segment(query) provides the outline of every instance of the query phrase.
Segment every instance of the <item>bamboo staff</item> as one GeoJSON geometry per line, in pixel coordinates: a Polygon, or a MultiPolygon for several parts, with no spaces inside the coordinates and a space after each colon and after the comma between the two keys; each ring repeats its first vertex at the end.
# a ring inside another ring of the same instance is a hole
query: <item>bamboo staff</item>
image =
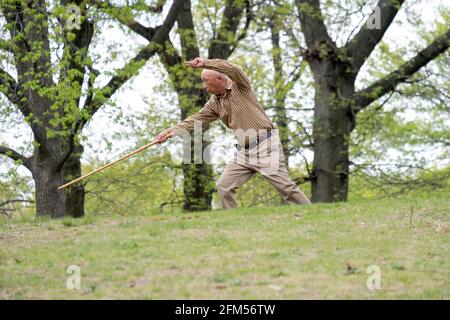
{"type": "MultiPolygon", "coordinates": [[[[86,178],[98,172],[114,165],[119,162],[124,160],[148,148],[161,142],[157,139],[155,139],[155,140],[124,156],[99,168],[92,171],[70,182],[59,187],[58,186],[58,190],[61,190],[78,182],[85,178],[86,178]]],[[[168,137],[172,137],[171,133],[168,137]]]]}

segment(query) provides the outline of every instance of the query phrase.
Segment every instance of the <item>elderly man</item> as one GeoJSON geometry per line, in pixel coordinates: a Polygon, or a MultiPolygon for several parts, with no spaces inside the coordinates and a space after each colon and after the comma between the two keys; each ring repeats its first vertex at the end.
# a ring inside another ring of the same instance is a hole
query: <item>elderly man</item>
{"type": "Polygon", "coordinates": [[[293,181],[288,176],[283,150],[277,133],[272,123],[258,102],[249,80],[243,71],[237,66],[224,60],[196,58],[194,60],[185,62],[187,66],[204,69],[201,75],[204,89],[212,95],[210,99],[199,112],[187,118],[174,127],[164,131],[156,137],[161,144],[169,138],[182,132],[192,132],[194,128],[194,122],[199,121],[206,124],[220,118],[228,128],[233,129],[238,142],[233,160],[227,164],[217,184],[217,188],[223,209],[229,209],[237,207],[236,198],[236,191],[257,172],[270,182],[279,192],[284,201],[291,204],[310,204],[309,200],[293,181]]]}

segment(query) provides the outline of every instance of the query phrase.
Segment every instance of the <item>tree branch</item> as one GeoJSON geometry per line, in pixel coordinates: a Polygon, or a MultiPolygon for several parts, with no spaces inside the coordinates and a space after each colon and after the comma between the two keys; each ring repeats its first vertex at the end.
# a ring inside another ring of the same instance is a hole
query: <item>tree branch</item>
{"type": "Polygon", "coordinates": [[[97,77],[100,73],[100,72],[91,65],[88,65],[87,68],[88,68],[90,72],[88,76],[90,78],[88,79],[87,96],[84,104],[84,108],[85,107],[91,103],[93,99],[94,93],[94,84],[97,77]]]}
{"type": "Polygon", "coordinates": [[[183,56],[187,59],[193,59],[199,56],[199,48],[198,48],[196,35],[195,33],[190,0],[185,0],[181,10],[180,11],[177,18],[178,28],[179,26],[181,44],[183,56]]]}
{"type": "Polygon", "coordinates": [[[166,0],[158,0],[153,6],[149,6],[147,7],[150,12],[157,13],[161,13],[164,6],[166,2],[166,0]]]}
{"type": "MultiPolygon", "coordinates": [[[[181,68],[185,68],[186,67],[182,65],[182,58],[179,54],[177,49],[175,47],[170,39],[168,39],[161,48],[158,52],[163,64],[165,67],[167,72],[171,75],[170,69],[171,67],[180,66],[181,68]]],[[[173,83],[176,87],[179,83],[173,83]]]]}
{"type": "Polygon", "coordinates": [[[5,39],[0,39],[0,50],[3,50],[10,53],[13,53],[12,47],[10,41],[6,41],[5,39]]]}
{"type": "Polygon", "coordinates": [[[365,89],[354,94],[355,104],[352,111],[359,112],[371,103],[390,91],[394,90],[397,85],[405,80],[438,56],[443,53],[449,48],[450,42],[450,27],[446,32],[446,33],[436,39],[427,47],[410,60],[402,65],[402,66],[385,77],[377,81],[365,89]]]}
{"type": "Polygon", "coordinates": [[[245,23],[243,28],[242,29],[240,34],[236,36],[236,40],[232,43],[232,45],[230,49],[230,55],[234,52],[237,47],[238,43],[246,37],[250,24],[254,19],[254,15],[252,11],[251,3],[248,0],[244,2],[246,3],[245,10],[246,14],[245,15],[245,23]]]}
{"type": "Polygon", "coordinates": [[[11,203],[28,203],[32,204],[36,202],[35,201],[22,199],[10,199],[12,200],[7,200],[3,202],[0,203],[0,207],[7,205],[11,203]]]}
{"type": "Polygon", "coordinates": [[[4,146],[0,146],[0,155],[3,155],[15,161],[21,161],[24,166],[28,168],[30,168],[29,165],[29,158],[28,158],[14,150],[8,147],[4,146]]]}
{"type": "Polygon", "coordinates": [[[222,21],[216,36],[211,42],[208,50],[208,54],[210,58],[219,58],[226,59],[230,56],[231,52],[231,48],[232,44],[236,44],[238,40],[235,35],[236,35],[240,20],[243,13],[247,5],[247,1],[241,1],[227,0],[226,5],[224,9],[222,21]],[[230,35],[233,35],[234,40],[230,44],[230,35]]]}
{"type": "MultiPolygon", "coordinates": [[[[97,7],[102,9],[106,9],[108,14],[124,25],[128,27],[133,31],[148,40],[151,41],[156,31],[154,28],[146,27],[134,19],[128,12],[128,8],[119,7],[114,5],[108,0],[104,1],[100,0],[93,0],[92,3],[97,7]],[[127,10],[125,15],[124,13],[126,9],[127,10]]],[[[150,11],[155,12],[161,12],[163,6],[165,1],[159,1],[154,8],[148,7],[150,11]]]]}
{"type": "MultiPolygon", "coordinates": [[[[68,145],[67,149],[64,153],[60,158],[56,166],[55,171],[59,171],[65,163],[69,158],[73,151],[75,146],[75,139],[77,132],[78,134],[77,126],[75,126],[70,133],[67,140],[69,145],[68,145]]],[[[89,106],[92,101],[94,93],[94,83],[96,78],[100,72],[91,66],[87,66],[90,72],[89,76],[87,92],[87,96],[85,102],[84,107],[89,106]]]]}
{"type": "Polygon", "coordinates": [[[2,92],[8,99],[11,103],[15,105],[19,102],[19,98],[17,94],[18,88],[18,84],[15,80],[9,73],[4,70],[0,68],[0,92],[2,92]]]}
{"type": "Polygon", "coordinates": [[[31,111],[26,103],[20,103],[20,97],[19,92],[21,92],[19,84],[15,80],[9,73],[4,70],[0,68],[0,93],[4,94],[10,103],[11,103],[18,108],[24,117],[28,117],[31,113],[31,111]]]}
{"type": "MultiPolygon", "coordinates": [[[[116,70],[115,74],[111,79],[100,91],[101,98],[93,94],[93,82],[90,78],[88,85],[91,90],[80,113],[81,115],[74,125],[67,140],[68,144],[66,151],[61,156],[56,166],[57,170],[61,168],[69,158],[75,146],[75,136],[81,131],[84,126],[101,107],[106,99],[109,99],[115,92],[119,88],[135,74],[128,70],[133,70],[135,66],[142,67],[140,63],[146,61],[157,52],[157,48],[164,44],[169,38],[169,33],[173,26],[183,1],[179,0],[175,0],[163,24],[159,27],[151,30],[157,30],[150,40],[148,45],[140,50],[136,56],[128,62],[125,66],[120,69],[116,70]]],[[[87,66],[96,77],[99,72],[91,67],[93,66],[87,66]]],[[[120,15],[112,15],[121,22],[125,23],[123,19],[120,15]]],[[[127,19],[129,26],[137,26],[127,19]]],[[[104,5],[99,1],[94,1],[96,5],[104,5]]],[[[112,7],[108,0],[106,5],[112,7]]]]}
{"type": "Polygon", "coordinates": [[[290,26],[286,25],[283,24],[282,29],[283,27],[283,30],[291,39],[294,44],[298,48],[300,52],[299,52],[301,56],[304,56],[306,52],[306,50],[301,44],[299,40],[298,40],[290,26]]]}
{"type": "Polygon", "coordinates": [[[7,217],[11,218],[13,214],[9,213],[14,211],[14,209],[8,208],[3,208],[6,206],[10,204],[17,203],[28,203],[32,204],[35,203],[34,201],[22,199],[10,199],[12,200],[7,200],[0,203],[0,214],[6,215],[7,217]]]}
{"type": "Polygon", "coordinates": [[[12,38],[22,52],[27,52],[31,49],[26,37],[17,37],[17,34],[23,32],[25,25],[23,14],[23,9],[21,1],[11,1],[7,3],[0,3],[0,11],[2,11],[6,21],[10,26],[8,27],[11,40],[12,38]]]}
{"type": "Polygon", "coordinates": [[[323,19],[322,12],[321,12],[319,0],[296,0],[297,7],[299,12],[302,31],[305,37],[305,39],[308,49],[314,49],[318,44],[323,42],[331,44],[334,48],[336,45],[329,35],[323,19]]]}
{"type": "Polygon", "coordinates": [[[123,67],[117,70],[109,82],[95,95],[90,104],[85,106],[81,112],[84,115],[76,123],[73,131],[77,134],[99,109],[103,104],[105,100],[110,98],[116,91],[119,88],[133,76],[137,70],[134,69],[143,67],[143,62],[146,61],[157,52],[158,48],[162,46],[167,39],[169,39],[169,34],[174,24],[183,3],[183,0],[174,0],[165,20],[161,26],[157,28],[157,31],[150,41],[150,43],[140,50],[137,55],[133,58],[123,67]],[[135,70],[131,73],[129,70],[135,70]]]}
{"type": "MultiPolygon", "coordinates": [[[[60,74],[60,82],[78,83],[80,85],[76,92],[77,96],[74,100],[75,100],[77,107],[80,102],[80,98],[82,94],[81,89],[84,79],[86,71],[86,67],[91,69],[90,63],[86,60],[94,32],[94,23],[86,18],[86,12],[87,10],[83,0],[76,0],[75,4],[81,7],[81,13],[84,17],[83,21],[79,28],[69,31],[75,35],[74,40],[68,40],[67,33],[64,39],[64,52],[63,61],[66,61],[68,65],[68,69],[63,69],[60,74]],[[78,71],[75,75],[71,75],[74,69],[78,71]]],[[[67,140],[68,144],[63,154],[59,156],[55,171],[59,171],[72,153],[74,148],[76,132],[75,133],[72,129],[67,140]]],[[[92,82],[90,77],[88,81],[88,94],[86,102],[92,100],[92,82]]],[[[59,109],[60,114],[62,115],[67,112],[64,109],[64,105],[61,105],[59,109]]],[[[66,5],[73,0],[61,0],[62,5],[66,5]]]]}
{"type": "Polygon", "coordinates": [[[379,42],[383,37],[386,31],[391,24],[402,5],[405,0],[398,0],[394,1],[390,0],[380,0],[377,5],[377,12],[375,11],[371,14],[363,24],[358,32],[345,47],[347,51],[347,55],[351,58],[352,64],[356,70],[359,70],[379,42]],[[369,29],[368,24],[373,17],[375,13],[379,13],[380,28],[369,29]]]}
{"type": "Polygon", "coordinates": [[[13,0],[7,2],[3,9],[5,19],[7,22],[7,28],[10,34],[10,40],[18,49],[17,51],[14,47],[14,52],[19,83],[26,82],[30,80],[34,81],[37,77],[41,84],[49,87],[54,85],[50,68],[52,64],[50,55],[42,53],[45,52],[50,52],[50,43],[48,27],[49,20],[45,1],[25,1],[13,0]],[[29,53],[36,57],[32,59],[25,56],[29,53]],[[34,73],[29,73],[31,68],[34,73]],[[39,26],[39,31],[35,30],[39,26]],[[40,46],[35,46],[37,42],[40,46]]]}

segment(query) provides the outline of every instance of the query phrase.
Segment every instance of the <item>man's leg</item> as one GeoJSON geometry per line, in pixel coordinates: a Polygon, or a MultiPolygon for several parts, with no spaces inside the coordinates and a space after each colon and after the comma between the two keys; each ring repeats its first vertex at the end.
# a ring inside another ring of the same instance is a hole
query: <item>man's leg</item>
{"type": "Polygon", "coordinates": [[[272,175],[266,175],[262,174],[262,177],[269,181],[279,192],[283,200],[288,203],[295,204],[310,204],[310,201],[294,182],[290,179],[285,165],[281,163],[277,173],[272,175]]]}
{"type": "Polygon", "coordinates": [[[278,136],[274,136],[270,142],[269,145],[273,143],[273,147],[267,147],[270,152],[263,153],[265,152],[260,153],[263,165],[255,165],[254,168],[270,183],[278,190],[283,200],[288,203],[295,204],[310,204],[310,201],[294,182],[290,179],[285,162],[284,152],[280,142],[278,136]]]}
{"type": "Polygon", "coordinates": [[[237,208],[236,197],[236,189],[240,188],[243,184],[249,180],[256,172],[244,165],[232,162],[232,163],[227,164],[222,174],[217,183],[217,188],[223,209],[227,210],[228,209],[237,208]]]}

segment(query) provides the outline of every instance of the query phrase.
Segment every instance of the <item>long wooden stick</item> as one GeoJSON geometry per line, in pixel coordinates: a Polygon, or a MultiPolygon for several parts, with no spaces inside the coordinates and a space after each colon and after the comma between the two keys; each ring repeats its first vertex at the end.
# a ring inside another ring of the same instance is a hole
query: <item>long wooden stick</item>
{"type": "Polygon", "coordinates": [[[88,177],[98,172],[114,165],[119,162],[124,160],[148,148],[160,142],[157,140],[155,140],[145,145],[134,151],[116,160],[105,165],[86,174],[70,182],[59,187],[58,186],[58,190],[60,190],[72,185],[82,180],[83,179],[88,177]]]}

